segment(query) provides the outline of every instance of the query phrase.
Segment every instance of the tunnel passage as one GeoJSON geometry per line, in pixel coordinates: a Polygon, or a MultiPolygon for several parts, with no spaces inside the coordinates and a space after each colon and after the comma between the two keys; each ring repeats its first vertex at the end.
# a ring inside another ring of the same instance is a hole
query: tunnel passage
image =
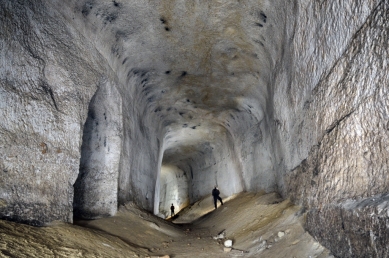
{"type": "Polygon", "coordinates": [[[41,1],[35,5],[33,1],[1,1],[12,16],[2,12],[2,19],[7,21],[3,42],[10,61],[9,66],[1,75],[6,94],[0,93],[3,99],[12,94],[21,109],[13,109],[12,105],[7,105],[5,113],[14,114],[19,123],[6,119],[4,143],[9,144],[13,139],[13,135],[29,135],[19,145],[27,160],[20,168],[44,181],[25,180],[13,164],[16,150],[12,147],[6,149],[10,161],[3,163],[4,183],[1,195],[10,208],[0,208],[5,215],[18,201],[20,191],[28,207],[48,206],[44,212],[24,214],[26,209],[17,209],[23,216],[31,219],[50,220],[51,209],[59,209],[56,204],[61,203],[59,218],[70,222],[74,211],[76,216],[94,218],[115,214],[118,205],[133,201],[146,210],[159,213],[161,166],[175,166],[188,176],[188,199],[192,202],[209,194],[209,190],[217,183],[226,196],[240,190],[254,191],[263,189],[270,191],[277,188],[275,162],[272,147],[272,73],[282,45],[278,39],[283,32],[277,18],[277,3],[272,7],[267,1],[251,2],[247,4],[231,1],[224,4],[180,1],[143,2],[131,1],[115,5],[112,1],[41,1]],[[36,169],[36,165],[43,162],[54,164],[51,168],[47,166],[43,172],[36,169]],[[17,186],[19,181],[28,181],[26,187],[17,186]],[[46,189],[57,192],[54,200],[46,189]],[[29,60],[30,66],[23,66],[23,60],[29,60]],[[29,80],[16,74],[29,74],[29,80]],[[24,97],[18,99],[18,88],[24,97]],[[16,34],[11,42],[7,37],[16,34]]]}
{"type": "MultiPolygon", "coordinates": [[[[113,69],[118,79],[116,87],[120,95],[121,111],[116,119],[122,121],[121,143],[117,144],[119,163],[114,169],[106,169],[92,160],[104,151],[88,147],[83,149],[79,179],[91,182],[81,188],[86,189],[93,185],[92,181],[97,179],[107,201],[100,203],[92,198],[87,206],[94,207],[100,206],[102,214],[111,214],[115,206],[113,201],[110,207],[102,208],[114,198],[116,189],[108,193],[104,185],[104,175],[110,175],[110,186],[117,179],[117,205],[133,200],[143,208],[158,214],[161,206],[167,207],[167,179],[172,173],[160,173],[167,167],[175,167],[174,171],[182,171],[187,177],[187,193],[181,197],[191,203],[209,194],[215,184],[219,185],[223,194],[228,195],[244,190],[251,191],[263,190],[270,191],[277,189],[272,130],[272,69],[278,54],[277,49],[281,43],[275,40],[283,31],[276,31],[265,37],[266,31],[277,24],[278,20],[269,18],[276,12],[266,2],[244,5],[234,2],[229,2],[222,6],[202,3],[172,5],[168,3],[147,4],[141,8],[136,1],[117,6],[108,1],[74,2],[75,24],[83,24],[82,31],[86,37],[95,38],[94,30],[99,29],[99,40],[95,42],[95,46],[113,69]],[[156,33],[149,34],[140,32],[150,30],[156,33]],[[84,153],[87,148],[91,150],[89,155],[84,153]],[[185,17],[179,13],[187,13],[185,17]]],[[[94,129],[96,142],[100,141],[100,134],[94,129]]],[[[84,146],[97,144],[93,140],[84,146]]],[[[77,190],[82,185],[78,181],[76,185],[77,190]]],[[[99,190],[95,187],[91,192],[99,190]]]]}
{"type": "MultiPolygon", "coordinates": [[[[2,119],[0,129],[0,217],[39,226],[54,220],[72,222],[73,211],[91,217],[114,214],[118,205],[133,201],[146,210],[159,212],[165,183],[168,177],[160,175],[162,166],[173,167],[187,175],[189,202],[202,197],[216,182],[228,192],[243,189],[249,191],[278,191],[311,209],[320,209],[311,218],[319,217],[323,223],[334,224],[332,217],[350,208],[346,199],[368,198],[388,192],[388,155],[388,93],[388,1],[317,1],[299,0],[290,2],[261,0],[233,1],[143,1],[77,0],[62,1],[2,0],[0,11],[0,111],[2,119]],[[208,140],[190,133],[200,131],[216,135],[208,140]],[[221,181],[224,170],[233,184],[221,181]],[[187,135],[174,141],[168,140],[182,134],[187,135]]],[[[334,234],[339,231],[319,228],[324,232],[311,231],[333,246],[339,247],[338,236],[346,241],[337,254],[349,253],[348,241],[358,235],[364,238],[364,244],[356,243],[356,247],[370,245],[369,253],[374,251],[379,243],[370,239],[371,231],[347,232],[349,238],[334,234]]],[[[352,209],[350,215],[360,230],[369,223],[382,229],[380,213],[365,219],[352,209]]],[[[376,210],[382,205],[376,201],[369,209],[376,210]]],[[[342,222],[334,228],[346,229],[342,222]]],[[[380,239],[386,239],[384,233],[378,233],[380,239]]]]}
{"type": "Polygon", "coordinates": [[[159,205],[159,210],[158,214],[162,214],[165,218],[171,216],[170,210],[170,206],[173,204],[175,207],[175,211],[176,213],[183,208],[189,205],[188,186],[188,181],[187,174],[183,171],[175,166],[169,165],[161,165],[160,185],[160,189],[159,198],[160,198],[159,205]]]}
{"type": "Polygon", "coordinates": [[[75,211],[80,207],[85,207],[85,214],[90,213],[96,217],[112,214],[118,205],[134,200],[141,207],[158,214],[169,205],[169,181],[173,174],[184,174],[187,181],[187,190],[176,196],[184,203],[192,203],[209,194],[214,185],[218,185],[225,196],[244,190],[253,191],[262,190],[271,191],[277,189],[277,180],[271,128],[272,109],[271,105],[272,89],[270,72],[277,54],[276,47],[281,43],[274,40],[281,32],[273,33],[265,39],[263,35],[270,25],[281,21],[275,15],[273,20],[266,17],[273,11],[265,3],[245,5],[229,1],[225,6],[196,4],[192,5],[159,3],[156,13],[154,6],[139,9],[138,3],[132,2],[119,7],[104,1],[76,3],[76,22],[83,24],[85,35],[92,37],[97,26],[101,31],[97,36],[96,47],[116,73],[119,83],[107,87],[116,87],[119,95],[106,100],[102,99],[104,94],[96,93],[97,102],[89,110],[99,118],[89,117],[85,125],[79,177],[75,185],[75,211]],[[100,124],[104,119],[104,102],[117,102],[118,117],[112,119],[124,130],[116,135],[122,143],[115,143],[115,155],[104,146],[104,135],[115,134],[119,130],[100,124]],[[188,13],[187,19],[182,19],[171,13],[172,7],[177,12],[188,13]],[[196,7],[205,9],[206,13],[194,11],[196,7]],[[156,31],[150,35],[139,32],[150,30],[156,31]],[[107,17],[116,17],[112,20],[106,20],[107,17]],[[109,165],[111,158],[114,164],[109,165]],[[106,196],[99,201],[101,195],[106,196]]]}
{"type": "Polygon", "coordinates": [[[209,195],[214,186],[218,185],[225,197],[240,192],[245,189],[244,181],[242,175],[241,165],[231,139],[229,139],[229,133],[223,126],[213,123],[207,124],[204,122],[195,128],[184,126],[184,128],[170,127],[170,132],[166,135],[164,143],[165,149],[163,155],[160,179],[160,189],[155,198],[159,200],[159,213],[165,214],[169,214],[171,204],[174,203],[180,209],[201,199],[209,195]]]}

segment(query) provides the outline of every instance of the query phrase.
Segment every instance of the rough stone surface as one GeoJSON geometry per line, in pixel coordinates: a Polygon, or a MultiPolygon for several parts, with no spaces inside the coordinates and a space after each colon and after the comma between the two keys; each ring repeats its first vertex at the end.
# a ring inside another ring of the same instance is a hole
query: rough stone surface
{"type": "Polygon", "coordinates": [[[80,171],[78,178],[74,186],[75,191],[74,206],[74,216],[84,218],[96,218],[106,215],[111,216],[115,214],[117,209],[117,188],[112,187],[118,184],[120,158],[122,146],[122,136],[123,132],[121,115],[122,111],[121,109],[122,105],[120,96],[113,84],[102,80],[97,92],[96,92],[89,105],[88,117],[85,124],[83,134],[83,142],[81,150],[80,171]]]}
{"type": "MultiPolygon", "coordinates": [[[[289,115],[294,120],[276,120],[282,140],[285,144],[281,144],[290,155],[284,155],[281,166],[286,166],[291,172],[284,177],[284,189],[293,200],[312,210],[309,214],[307,226],[312,234],[317,237],[339,257],[383,257],[377,249],[385,253],[386,248],[380,240],[387,239],[387,232],[381,230],[376,237],[372,237],[370,225],[387,225],[384,219],[379,222],[373,217],[369,219],[354,215],[352,210],[344,210],[341,204],[347,199],[368,198],[375,195],[388,192],[388,151],[386,147],[389,143],[388,124],[387,125],[389,100],[387,95],[389,80],[388,71],[388,45],[384,39],[388,38],[389,26],[388,1],[371,2],[362,4],[354,2],[338,4],[333,1],[319,6],[315,4],[306,7],[306,11],[316,13],[315,22],[319,22],[323,15],[332,13],[332,9],[335,5],[342,15],[333,19],[326,19],[327,26],[314,27],[312,22],[307,21],[306,26],[317,28],[317,35],[333,41],[333,45],[323,45],[310,48],[313,52],[305,57],[307,62],[298,62],[305,68],[292,78],[300,77],[298,83],[292,83],[289,92],[290,103],[295,103],[292,108],[281,116],[289,115]],[[339,242],[342,236],[341,218],[334,218],[344,213],[348,215],[347,222],[359,226],[358,230],[350,230],[347,234],[348,244],[339,242]],[[339,30],[327,30],[328,28],[345,28],[348,32],[338,36],[339,30]],[[361,251],[361,243],[369,243],[370,248],[361,251]],[[347,21],[349,25],[344,27],[342,24],[347,21]],[[352,16],[359,19],[348,19],[352,16]],[[321,225],[328,228],[326,231],[321,225]]],[[[298,56],[304,56],[307,52],[302,49],[298,56]]]]}
{"type": "MultiPolygon", "coordinates": [[[[250,0],[246,1],[116,1],[100,0],[64,1],[0,0],[0,200],[0,217],[36,225],[42,225],[53,220],[72,221],[73,209],[76,216],[89,219],[115,215],[118,205],[131,201],[156,214],[167,214],[173,202],[179,209],[208,195],[215,184],[225,197],[243,191],[276,191],[309,209],[307,228],[340,256],[350,253],[356,256],[361,252],[354,243],[340,248],[328,229],[312,230],[309,218],[320,220],[323,225],[330,225],[335,213],[344,212],[357,226],[366,223],[357,241],[372,241],[366,255],[377,255],[385,232],[380,232],[378,238],[370,237],[367,221],[352,215],[352,209],[344,209],[345,200],[367,199],[388,192],[389,124],[388,74],[389,2],[384,0],[360,1],[321,1],[297,0],[287,4],[283,1],[250,0]]],[[[349,240],[357,232],[350,230],[348,234],[349,240]]]]}
{"type": "Polygon", "coordinates": [[[329,73],[320,82],[313,91],[312,97],[305,105],[307,121],[300,125],[302,131],[306,131],[305,127],[310,118],[317,120],[313,128],[317,138],[317,142],[311,149],[308,157],[289,175],[288,190],[293,197],[305,201],[308,206],[316,206],[343,199],[357,197],[366,197],[388,191],[387,178],[388,151],[384,146],[388,145],[389,141],[387,122],[389,100],[387,96],[389,77],[387,73],[388,46],[378,40],[389,37],[388,4],[382,2],[370,15],[355,36],[351,40],[348,47],[334,65],[329,73]]]}
{"type": "Polygon", "coordinates": [[[0,61],[0,114],[1,118],[0,136],[0,165],[1,169],[0,184],[0,199],[2,203],[0,210],[0,218],[9,219],[39,225],[55,220],[72,221],[73,201],[73,185],[79,172],[80,147],[82,140],[82,130],[86,117],[89,101],[96,90],[100,79],[110,73],[109,67],[104,66],[104,59],[79,32],[68,26],[66,20],[60,16],[58,12],[38,1],[1,1],[0,16],[0,61]]]}
{"type": "Polygon", "coordinates": [[[389,222],[389,196],[386,194],[359,200],[346,200],[345,202],[335,205],[329,205],[321,209],[314,209],[308,212],[306,225],[309,232],[313,235],[339,257],[389,257],[388,237],[387,226],[389,222]]]}

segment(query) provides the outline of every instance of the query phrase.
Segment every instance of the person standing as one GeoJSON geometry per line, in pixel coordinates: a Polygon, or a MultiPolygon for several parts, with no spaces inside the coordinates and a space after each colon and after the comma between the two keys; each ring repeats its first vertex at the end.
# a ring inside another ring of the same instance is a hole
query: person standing
{"type": "Polygon", "coordinates": [[[219,200],[223,206],[223,203],[222,198],[218,195],[220,195],[220,192],[216,186],[215,186],[213,190],[212,191],[212,197],[213,195],[215,209],[217,209],[217,200],[219,200]]]}
{"type": "Polygon", "coordinates": [[[173,202],[170,208],[171,210],[171,216],[173,217],[175,214],[174,209],[175,211],[175,208],[173,204],[173,202]]]}

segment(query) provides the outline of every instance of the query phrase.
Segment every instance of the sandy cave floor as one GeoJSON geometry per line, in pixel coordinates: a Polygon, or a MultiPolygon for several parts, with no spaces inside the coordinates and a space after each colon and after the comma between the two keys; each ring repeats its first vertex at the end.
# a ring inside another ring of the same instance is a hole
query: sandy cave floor
{"type": "Polygon", "coordinates": [[[211,197],[204,199],[181,211],[172,222],[157,217],[136,207],[133,203],[122,206],[116,216],[97,220],[81,221],[76,221],[74,225],[62,223],[57,223],[47,227],[38,228],[0,220],[0,257],[176,257],[312,257],[333,257],[330,252],[313,239],[302,227],[304,216],[301,212],[301,208],[291,204],[289,200],[283,200],[275,193],[266,194],[243,193],[224,199],[224,205],[214,210],[211,197]],[[233,243],[232,249],[225,252],[223,244],[226,239],[231,239],[233,243]]]}

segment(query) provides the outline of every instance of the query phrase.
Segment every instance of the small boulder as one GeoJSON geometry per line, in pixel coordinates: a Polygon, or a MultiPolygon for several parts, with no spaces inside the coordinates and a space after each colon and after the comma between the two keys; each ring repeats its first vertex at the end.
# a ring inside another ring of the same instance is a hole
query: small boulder
{"type": "Polygon", "coordinates": [[[227,240],[224,242],[224,246],[227,247],[232,247],[232,240],[227,240]]]}

